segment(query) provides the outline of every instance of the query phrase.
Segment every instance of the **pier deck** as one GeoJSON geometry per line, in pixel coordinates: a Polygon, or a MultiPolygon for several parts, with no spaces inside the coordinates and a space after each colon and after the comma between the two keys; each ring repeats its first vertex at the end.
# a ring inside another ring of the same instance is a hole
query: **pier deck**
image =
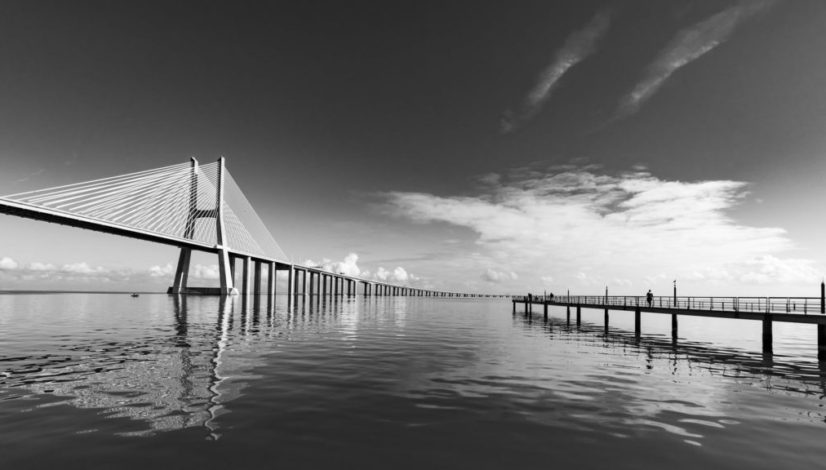
{"type": "Polygon", "coordinates": [[[763,330],[763,352],[772,352],[772,322],[811,324],[817,325],[818,335],[818,359],[822,361],[826,360],[826,303],[823,298],[824,289],[821,285],[821,297],[654,297],[650,303],[645,296],[526,296],[512,298],[514,315],[518,304],[524,304],[525,315],[532,314],[534,305],[541,305],[546,319],[548,314],[548,306],[566,307],[567,318],[570,322],[571,309],[575,308],[576,324],[581,325],[581,308],[604,310],[604,328],[607,333],[609,325],[609,311],[633,311],[635,319],[635,333],[639,338],[641,330],[641,313],[671,314],[672,320],[672,340],[677,341],[678,315],[762,321],[763,330]]]}

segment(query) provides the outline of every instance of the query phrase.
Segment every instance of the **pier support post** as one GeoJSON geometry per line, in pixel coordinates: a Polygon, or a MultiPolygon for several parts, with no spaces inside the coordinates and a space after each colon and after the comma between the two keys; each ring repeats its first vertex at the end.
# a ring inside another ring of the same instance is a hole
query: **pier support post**
{"type": "Polygon", "coordinates": [[[512,312],[515,316],[516,312],[516,302],[514,299],[512,302],[512,312]]]}
{"type": "Polygon", "coordinates": [[[641,311],[639,306],[638,305],[635,309],[635,336],[638,340],[639,339],[641,334],[641,311]]]}
{"type": "Polygon", "coordinates": [[[678,335],[678,325],[677,314],[672,314],[671,328],[672,342],[676,342],[678,335]]]}
{"type": "Polygon", "coordinates": [[[569,326],[570,324],[570,316],[571,318],[570,304],[566,305],[566,322],[569,326]]]}
{"type": "MultiPolygon", "coordinates": [[[[817,327],[817,359],[820,361],[826,361],[826,325],[818,324],[817,327]]],[[[820,284],[820,315],[826,314],[826,285],[822,281],[820,284]]]]}
{"type": "Polygon", "coordinates": [[[608,333],[609,325],[609,311],[607,307],[604,310],[604,331],[606,335],[608,333]]]}
{"type": "Polygon", "coordinates": [[[818,361],[826,361],[826,325],[822,324],[817,324],[818,338],[818,361]]]}
{"type": "Polygon", "coordinates": [[[581,306],[579,305],[577,305],[576,312],[576,323],[577,327],[580,327],[581,323],[581,306]]]}
{"type": "Polygon", "coordinates": [[[772,353],[773,349],[773,336],[771,314],[767,312],[764,316],[762,324],[762,347],[764,353],[772,353]]]}
{"type": "Polygon", "coordinates": [[[549,302],[545,301],[543,303],[543,316],[544,320],[547,320],[548,318],[548,303],[549,302]]]}

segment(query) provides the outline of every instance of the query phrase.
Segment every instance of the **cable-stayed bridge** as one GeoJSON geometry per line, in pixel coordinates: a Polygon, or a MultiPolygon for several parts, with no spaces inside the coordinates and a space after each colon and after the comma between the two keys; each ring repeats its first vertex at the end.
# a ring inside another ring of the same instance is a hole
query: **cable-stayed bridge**
{"type": "Polygon", "coordinates": [[[271,297],[276,294],[277,271],[287,271],[286,292],[288,296],[309,295],[353,296],[359,293],[369,296],[399,296],[477,297],[485,295],[430,290],[363,279],[292,263],[271,234],[226,168],[224,157],[215,162],[201,166],[195,158],[188,163],[0,197],[0,213],[8,214],[180,247],[174,282],[167,292],[174,294],[263,294],[262,271],[266,268],[266,293],[271,297]],[[188,276],[193,249],[218,255],[219,288],[190,286],[188,276]],[[242,263],[242,277],[236,287],[235,265],[239,259],[242,263]]]}

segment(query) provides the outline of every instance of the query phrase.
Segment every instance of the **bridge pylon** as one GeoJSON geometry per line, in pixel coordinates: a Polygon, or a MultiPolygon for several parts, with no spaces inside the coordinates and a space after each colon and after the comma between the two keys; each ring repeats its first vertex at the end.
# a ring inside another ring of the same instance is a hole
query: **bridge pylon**
{"type": "Polygon", "coordinates": [[[230,253],[226,246],[226,232],[223,203],[224,189],[225,160],[223,156],[218,160],[215,208],[204,209],[198,208],[198,162],[195,157],[191,157],[190,186],[187,217],[184,232],[184,238],[193,239],[197,218],[215,218],[216,247],[218,257],[219,275],[219,288],[193,287],[188,287],[188,275],[190,267],[192,248],[182,247],[179,256],[173,283],[168,289],[169,294],[185,294],[189,293],[229,295],[237,294],[232,273],[230,253]]]}

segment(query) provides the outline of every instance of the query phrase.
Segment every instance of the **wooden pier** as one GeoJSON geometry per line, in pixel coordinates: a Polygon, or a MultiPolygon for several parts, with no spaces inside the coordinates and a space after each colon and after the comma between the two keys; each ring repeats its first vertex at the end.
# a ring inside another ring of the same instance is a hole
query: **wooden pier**
{"type": "Polygon", "coordinates": [[[699,297],[655,296],[649,302],[646,296],[530,296],[512,297],[513,313],[517,314],[517,304],[523,304],[525,316],[533,313],[533,306],[538,305],[542,307],[544,316],[547,320],[549,306],[561,306],[566,308],[567,319],[570,323],[572,309],[574,309],[576,325],[581,325],[581,310],[585,308],[603,310],[604,314],[604,330],[608,332],[610,311],[634,311],[635,327],[635,337],[641,337],[641,312],[671,315],[671,329],[672,341],[676,342],[678,333],[678,315],[762,321],[762,350],[771,354],[773,339],[772,326],[774,322],[812,324],[817,326],[818,356],[819,361],[826,361],[826,286],[821,283],[821,297],[699,297]]]}

